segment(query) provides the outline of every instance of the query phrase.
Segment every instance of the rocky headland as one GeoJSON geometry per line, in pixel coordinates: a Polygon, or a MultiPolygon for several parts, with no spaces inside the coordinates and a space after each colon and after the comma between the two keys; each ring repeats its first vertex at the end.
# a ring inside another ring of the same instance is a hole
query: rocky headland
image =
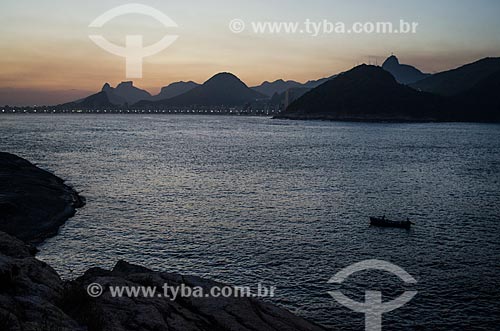
{"type": "Polygon", "coordinates": [[[35,243],[56,234],[59,228],[67,219],[75,214],[77,208],[83,207],[85,200],[72,188],[66,185],[62,179],[38,167],[24,159],[9,153],[0,152],[0,230],[28,242],[35,243]]]}

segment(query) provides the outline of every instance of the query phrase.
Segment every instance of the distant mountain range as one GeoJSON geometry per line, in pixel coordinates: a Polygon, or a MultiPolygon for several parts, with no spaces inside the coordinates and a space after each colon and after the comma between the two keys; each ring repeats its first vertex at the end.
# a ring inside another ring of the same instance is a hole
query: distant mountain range
{"type": "Polygon", "coordinates": [[[265,82],[258,86],[250,88],[237,77],[230,73],[218,73],[201,85],[193,81],[183,82],[176,82],[162,88],[160,94],[152,96],[149,92],[133,86],[133,82],[122,82],[115,89],[106,82],[101,91],[79,100],[61,105],[58,107],[82,107],[86,108],[99,107],[115,107],[129,105],[140,107],[171,106],[214,106],[218,105],[231,106],[240,106],[258,100],[269,99],[272,104],[287,104],[309,90],[336,76],[306,82],[303,84],[298,82],[278,80],[273,82],[265,82]],[[285,93],[291,89],[293,93],[285,93]]]}
{"type": "Polygon", "coordinates": [[[236,76],[227,72],[216,74],[201,85],[192,81],[173,83],[163,88],[159,94],[154,96],[134,86],[132,82],[123,82],[114,88],[106,83],[100,92],[59,107],[88,108],[132,106],[138,108],[148,109],[176,107],[209,107],[213,106],[236,107],[278,107],[286,110],[281,113],[280,118],[303,119],[372,120],[403,121],[462,121],[466,120],[481,121],[496,121],[500,118],[498,93],[500,81],[500,58],[486,58],[459,68],[431,75],[423,73],[414,67],[400,63],[396,56],[390,56],[381,67],[366,65],[361,65],[341,74],[302,84],[295,81],[278,80],[250,88],[236,76]]]}
{"type": "Polygon", "coordinates": [[[260,99],[265,99],[269,97],[251,89],[237,77],[230,73],[219,73],[212,77],[204,83],[191,89],[184,93],[171,98],[156,101],[144,100],[136,104],[141,107],[154,106],[206,106],[216,106],[220,105],[229,106],[237,106],[260,99]]]}
{"type": "Polygon", "coordinates": [[[363,65],[354,68],[308,92],[293,102],[278,118],[377,121],[465,121],[500,122],[500,97],[497,93],[500,89],[500,58],[489,58],[449,71],[433,75],[410,86],[401,84],[387,71],[380,67],[363,65]],[[422,88],[415,89],[416,85],[422,88]]]}
{"type": "Polygon", "coordinates": [[[133,105],[143,100],[149,100],[153,101],[166,99],[174,97],[184,93],[200,85],[192,81],[186,82],[176,82],[162,88],[160,94],[153,96],[147,91],[135,87],[131,81],[119,83],[116,88],[111,87],[109,83],[105,83],[101,91],[79,100],[61,105],[61,107],[84,107],[88,108],[97,107],[112,107],[128,105],[133,105]]]}

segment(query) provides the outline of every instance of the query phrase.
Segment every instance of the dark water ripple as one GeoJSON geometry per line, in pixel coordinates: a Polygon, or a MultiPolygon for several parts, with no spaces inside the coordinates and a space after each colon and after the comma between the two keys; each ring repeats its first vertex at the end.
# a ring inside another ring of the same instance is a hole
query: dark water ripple
{"type": "Polygon", "coordinates": [[[109,116],[20,115],[0,117],[0,149],[21,155],[67,179],[87,196],[88,204],[62,228],[59,235],[42,245],[39,257],[51,264],[66,277],[74,277],[90,266],[112,266],[118,258],[160,269],[204,276],[239,285],[262,283],[277,286],[277,297],[271,300],[317,322],[347,330],[363,330],[364,317],[337,304],[326,292],[338,289],[362,302],[365,289],[383,290],[385,300],[397,297],[407,288],[393,275],[375,271],[356,274],[340,287],[326,283],[336,272],[352,263],[374,258],[387,260],[401,266],[418,280],[416,297],[407,305],[383,316],[384,330],[497,330],[500,323],[500,126],[476,124],[378,124],[276,121],[263,118],[184,116],[109,116]],[[367,227],[367,216],[382,213],[397,218],[411,217],[419,224],[410,231],[367,227]]]}

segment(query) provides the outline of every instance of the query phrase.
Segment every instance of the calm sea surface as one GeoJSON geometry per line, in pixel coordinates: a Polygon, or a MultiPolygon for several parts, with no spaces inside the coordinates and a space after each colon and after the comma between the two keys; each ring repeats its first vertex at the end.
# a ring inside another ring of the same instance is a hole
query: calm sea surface
{"type": "Polygon", "coordinates": [[[318,323],[346,330],[364,330],[364,315],[353,312],[335,302],[326,291],[339,290],[361,302],[366,289],[383,290],[385,302],[410,289],[419,291],[414,299],[403,307],[383,315],[384,330],[499,330],[500,312],[500,126],[480,124],[377,124],[283,121],[265,118],[208,116],[30,115],[1,115],[0,120],[0,149],[20,155],[64,178],[87,198],[87,205],[61,228],[59,235],[41,244],[39,257],[52,265],[65,277],[75,277],[91,266],[112,267],[119,258],[156,269],[203,276],[237,285],[254,285],[259,282],[277,287],[276,297],[268,299],[318,323]],[[418,283],[409,287],[396,277],[384,271],[366,271],[354,274],[342,285],[327,284],[329,278],[346,266],[367,259],[383,259],[399,265],[416,278],[418,283]],[[397,219],[410,218],[417,224],[411,231],[368,227],[368,215],[382,215],[397,219]]]}

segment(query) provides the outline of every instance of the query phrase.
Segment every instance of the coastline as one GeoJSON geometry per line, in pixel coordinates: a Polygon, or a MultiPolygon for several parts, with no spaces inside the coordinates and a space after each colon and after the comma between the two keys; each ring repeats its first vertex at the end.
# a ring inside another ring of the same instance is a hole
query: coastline
{"type": "Polygon", "coordinates": [[[84,197],[80,196],[78,192],[64,183],[64,180],[40,168],[28,161],[13,154],[0,152],[0,230],[32,244],[40,243],[45,239],[56,235],[60,226],[76,213],[76,209],[84,206],[86,202],[84,197]]]}

